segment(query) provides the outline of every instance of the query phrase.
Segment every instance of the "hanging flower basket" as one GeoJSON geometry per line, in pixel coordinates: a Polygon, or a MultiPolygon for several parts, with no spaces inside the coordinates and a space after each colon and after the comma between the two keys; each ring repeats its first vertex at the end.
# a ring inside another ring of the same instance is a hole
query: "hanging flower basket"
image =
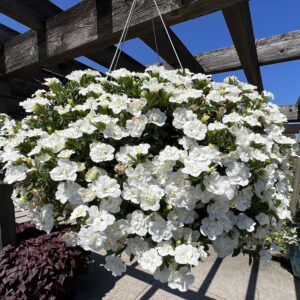
{"type": "Polygon", "coordinates": [[[2,132],[8,134],[9,139],[2,140],[3,149],[1,157],[6,172],[4,181],[15,186],[13,200],[18,207],[29,209],[32,220],[40,229],[49,232],[60,217],[78,223],[78,230],[67,234],[64,238],[69,244],[82,246],[86,250],[98,251],[105,249],[107,254],[105,267],[116,275],[121,274],[127,269],[120,256],[125,253],[132,259],[136,258],[142,268],[153,273],[155,278],[175,289],[186,291],[193,281],[190,269],[206,258],[211,244],[220,257],[241,251],[247,253],[258,252],[266,260],[270,259],[270,253],[264,246],[264,237],[274,231],[279,230],[280,220],[291,216],[288,208],[290,187],[286,179],[290,175],[289,158],[293,151],[294,140],[283,135],[286,117],[280,113],[277,106],[268,102],[270,94],[265,92],[259,94],[254,86],[242,83],[232,76],[221,83],[213,82],[210,76],[177,70],[168,71],[161,67],[150,67],[143,73],[135,73],[122,69],[115,71],[107,78],[94,71],[76,71],[67,76],[69,82],[64,85],[56,79],[46,79],[49,90],[40,90],[21,104],[30,115],[20,122],[4,118],[2,132]]]}

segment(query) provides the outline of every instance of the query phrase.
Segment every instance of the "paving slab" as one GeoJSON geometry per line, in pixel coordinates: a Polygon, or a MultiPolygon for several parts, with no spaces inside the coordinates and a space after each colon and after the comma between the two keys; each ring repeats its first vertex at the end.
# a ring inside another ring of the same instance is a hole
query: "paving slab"
{"type": "Polygon", "coordinates": [[[211,256],[192,271],[195,277],[195,281],[190,290],[184,293],[179,291],[170,289],[167,285],[154,280],[151,274],[145,272],[137,267],[136,263],[128,264],[127,272],[122,277],[115,277],[102,266],[105,262],[104,255],[92,254],[94,261],[78,285],[74,300],[98,300],[102,299],[109,300],[144,300],[148,299],[159,300],[196,299],[213,300],[266,300],[300,300],[300,280],[295,278],[291,273],[289,268],[276,261],[266,264],[260,261],[255,261],[250,267],[248,263],[248,257],[241,255],[233,258],[229,257],[222,259],[217,258],[216,254],[213,251],[211,256]]]}

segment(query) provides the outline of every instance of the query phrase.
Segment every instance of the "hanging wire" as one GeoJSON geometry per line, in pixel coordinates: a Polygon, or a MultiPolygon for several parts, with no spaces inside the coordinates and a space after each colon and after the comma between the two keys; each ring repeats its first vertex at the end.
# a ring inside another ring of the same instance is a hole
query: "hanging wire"
{"type": "Polygon", "coordinates": [[[110,73],[112,69],[116,59],[119,51],[121,51],[120,48],[121,45],[125,39],[127,34],[129,25],[133,14],[134,9],[136,5],[136,1],[138,0],[134,0],[133,2],[127,19],[121,36],[115,52],[110,66],[108,71],[108,75],[110,73]]]}
{"type": "Polygon", "coordinates": [[[123,40],[120,46],[120,49],[119,49],[115,64],[114,69],[115,70],[119,61],[120,56],[124,45],[125,41],[129,28],[129,26],[131,22],[133,14],[136,4],[137,1],[135,0],[133,2],[132,11],[130,15],[130,16],[126,29],[123,40]]]}
{"type": "Polygon", "coordinates": [[[152,23],[154,38],[155,45],[156,49],[157,57],[157,63],[160,63],[160,58],[159,53],[157,40],[156,31],[155,25],[153,20],[152,18],[152,23]]]}
{"type": "Polygon", "coordinates": [[[168,30],[164,21],[162,17],[161,13],[157,4],[156,0],[153,0],[154,3],[158,12],[159,16],[161,20],[167,35],[173,50],[177,60],[179,64],[181,69],[183,70],[183,67],[180,59],[174,45],[170,36],[168,30]]]}
{"type": "MultiPolygon", "coordinates": [[[[117,66],[123,46],[128,32],[129,26],[131,22],[133,14],[136,4],[137,0],[133,0],[124,28],[119,41],[111,63],[108,71],[107,76],[108,76],[114,67],[114,70],[117,66]]],[[[169,33],[166,25],[162,17],[161,13],[157,4],[156,0],[153,0],[155,6],[159,15],[161,21],[166,32],[168,38],[181,69],[183,70],[183,67],[180,59],[173,43],[171,37],[169,33]]],[[[153,19],[152,22],[155,38],[156,51],[159,58],[158,48],[155,29],[153,19]]]]}

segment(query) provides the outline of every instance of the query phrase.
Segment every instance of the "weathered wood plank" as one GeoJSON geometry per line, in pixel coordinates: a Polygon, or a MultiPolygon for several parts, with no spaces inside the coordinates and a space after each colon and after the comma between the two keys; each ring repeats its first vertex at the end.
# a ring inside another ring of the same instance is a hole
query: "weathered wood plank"
{"type": "MultiPolygon", "coordinates": [[[[294,60],[300,59],[300,30],[290,32],[265,38],[256,40],[257,51],[258,55],[258,62],[260,66],[294,60]]],[[[213,74],[241,69],[242,67],[237,53],[235,47],[232,46],[194,55],[196,59],[204,69],[206,74],[213,74]]],[[[167,62],[162,64],[167,67],[167,62]]]]}
{"type": "MultiPolygon", "coordinates": [[[[116,50],[116,46],[112,46],[102,49],[96,51],[85,55],[86,57],[103,66],[107,68],[109,68],[116,50]]],[[[129,70],[140,72],[142,72],[145,70],[145,66],[124,52],[122,51],[120,55],[118,63],[117,68],[125,68],[129,70]]]]}
{"type": "MultiPolygon", "coordinates": [[[[17,72],[29,70],[41,65],[52,64],[93,51],[95,47],[104,48],[112,45],[117,42],[123,29],[131,5],[131,1],[117,0],[107,1],[85,0],[70,9],[57,15],[46,21],[45,30],[43,34],[32,31],[27,32],[13,39],[6,42],[4,46],[5,56],[5,72],[1,72],[0,76],[12,75],[17,72]]],[[[170,25],[213,12],[246,0],[190,0],[182,2],[175,2],[172,0],[160,0],[158,3],[160,10],[167,24],[170,25]]],[[[131,27],[129,31],[128,38],[136,37],[146,28],[150,28],[152,19],[157,19],[158,14],[152,1],[143,0],[138,2],[136,10],[131,23],[131,27]]]]}
{"type": "Polygon", "coordinates": [[[281,112],[287,116],[289,122],[300,122],[300,115],[299,106],[297,105],[283,105],[279,107],[281,112]]]}
{"type": "Polygon", "coordinates": [[[0,250],[5,246],[9,244],[15,245],[16,241],[15,216],[14,210],[14,206],[12,200],[11,201],[12,186],[8,185],[1,184],[0,187],[0,201],[1,205],[0,214],[0,250]]]}
{"type": "MultiPolygon", "coordinates": [[[[155,39],[156,37],[158,54],[165,59],[168,64],[174,68],[180,68],[180,66],[164,29],[164,28],[160,27],[161,28],[155,28],[155,37],[153,31],[149,31],[149,32],[142,35],[140,37],[144,43],[145,43],[156,52],[156,46],[155,39]]],[[[197,73],[204,73],[204,69],[196,59],[186,47],[170,27],[168,31],[171,38],[180,60],[184,68],[188,68],[191,71],[197,73]]],[[[155,27],[158,27],[156,24],[155,27]]]]}
{"type": "Polygon", "coordinates": [[[38,29],[42,28],[44,24],[42,18],[36,10],[31,8],[22,1],[18,0],[0,0],[0,12],[5,14],[13,19],[14,19],[22,23],[23,23],[31,28],[38,29]]]}
{"type": "Polygon", "coordinates": [[[284,133],[287,134],[295,134],[299,132],[300,130],[300,124],[287,124],[285,125],[285,129],[284,133]]]}
{"type": "Polygon", "coordinates": [[[261,92],[263,89],[263,85],[259,67],[254,35],[250,12],[249,3],[247,2],[243,2],[223,9],[223,14],[232,38],[235,47],[239,57],[240,61],[245,73],[247,79],[249,83],[256,85],[261,92]]]}

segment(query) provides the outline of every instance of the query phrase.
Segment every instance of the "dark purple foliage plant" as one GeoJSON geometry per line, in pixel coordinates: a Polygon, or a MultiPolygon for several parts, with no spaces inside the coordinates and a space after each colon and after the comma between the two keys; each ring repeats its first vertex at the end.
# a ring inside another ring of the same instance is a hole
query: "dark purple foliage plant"
{"type": "Polygon", "coordinates": [[[17,228],[18,247],[14,247],[10,245],[6,246],[0,253],[0,300],[24,300],[69,299],[74,291],[75,286],[80,274],[85,271],[90,261],[89,253],[78,247],[67,247],[65,243],[61,238],[63,234],[70,230],[70,227],[63,226],[58,228],[57,231],[47,234],[34,228],[33,225],[25,224],[17,228]]]}

